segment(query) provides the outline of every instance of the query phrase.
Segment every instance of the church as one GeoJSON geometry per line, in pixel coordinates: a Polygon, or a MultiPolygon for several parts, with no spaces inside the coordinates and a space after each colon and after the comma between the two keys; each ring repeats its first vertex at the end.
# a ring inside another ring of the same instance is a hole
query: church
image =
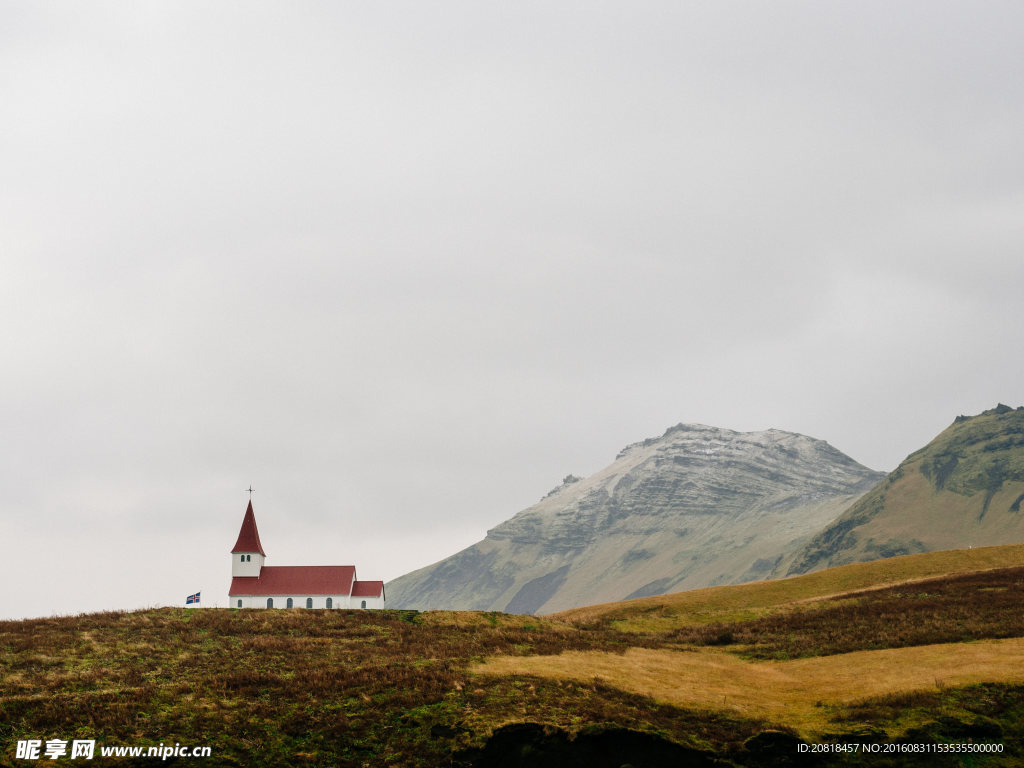
{"type": "Polygon", "coordinates": [[[358,581],[356,575],[355,566],[264,566],[266,556],[261,544],[251,501],[244,516],[238,538],[232,551],[232,579],[229,591],[229,606],[235,608],[266,608],[377,609],[385,607],[384,581],[358,581]]]}

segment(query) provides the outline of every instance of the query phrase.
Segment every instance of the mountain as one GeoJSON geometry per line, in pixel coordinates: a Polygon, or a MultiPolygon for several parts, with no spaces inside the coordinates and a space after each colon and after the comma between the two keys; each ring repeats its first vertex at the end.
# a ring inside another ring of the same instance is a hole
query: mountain
{"type": "Polygon", "coordinates": [[[583,605],[764,578],[789,561],[788,556],[881,480],[885,474],[868,469],[821,440],[778,430],[744,433],[700,425],[679,425],[656,437],[626,447],[609,467],[583,480],[570,475],[539,502],[489,531],[484,540],[438,563],[403,576],[387,584],[388,605],[408,608],[498,610],[516,613],[547,613],[583,605]]]}
{"type": "Polygon", "coordinates": [[[1020,542],[1024,540],[1024,408],[1011,408],[1002,404],[975,417],[962,416],[923,448],[908,456],[887,478],[813,538],[795,554],[791,562],[776,568],[776,575],[805,573],[827,567],[912,553],[1020,542]]]}

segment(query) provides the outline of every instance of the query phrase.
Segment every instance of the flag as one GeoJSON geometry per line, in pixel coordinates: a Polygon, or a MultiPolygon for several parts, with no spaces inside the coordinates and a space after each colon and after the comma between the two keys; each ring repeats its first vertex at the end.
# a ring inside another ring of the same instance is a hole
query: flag
{"type": "Polygon", "coordinates": [[[196,604],[200,603],[200,592],[190,595],[186,599],[186,605],[191,604],[196,604]]]}

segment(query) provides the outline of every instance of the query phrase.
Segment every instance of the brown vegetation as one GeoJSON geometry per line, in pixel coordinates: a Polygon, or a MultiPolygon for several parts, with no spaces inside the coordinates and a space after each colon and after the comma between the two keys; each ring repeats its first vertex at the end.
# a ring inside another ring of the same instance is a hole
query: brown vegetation
{"type": "MultiPolygon", "coordinates": [[[[703,591],[703,605],[690,595],[654,617],[627,604],[582,622],[478,612],[195,610],[170,609],[0,622],[0,765],[11,763],[18,738],[93,738],[106,745],[188,744],[212,746],[216,764],[241,765],[438,766],[477,753],[494,730],[511,723],[535,722],[568,734],[627,728],[720,756],[727,766],[759,765],[746,743],[766,729],[796,729],[826,740],[869,729],[880,737],[949,740],[971,734],[999,739],[1011,749],[1000,759],[974,765],[1014,765],[1024,733],[1024,639],[1019,608],[1024,570],[1014,567],[865,590],[864,573],[813,574],[814,579],[703,591]],[[845,592],[835,586],[853,580],[858,588],[845,592]],[[1012,638],[964,644],[966,638],[1012,638]],[[678,611],[684,603],[699,617],[678,611]]],[[[918,573],[936,565],[917,562],[918,573]]]]}
{"type": "Polygon", "coordinates": [[[592,681],[573,683],[470,676],[469,663],[491,655],[550,654],[583,649],[625,650],[627,641],[613,630],[592,633],[530,617],[497,614],[342,611],[252,611],[163,609],[136,613],[109,613],[0,623],[0,765],[19,738],[96,738],[100,743],[133,745],[171,743],[211,745],[220,764],[285,765],[306,761],[335,765],[439,765],[457,749],[478,744],[499,724],[533,719],[569,730],[608,723],[669,734],[678,743],[724,744],[756,734],[759,724],[727,716],[690,713],[592,681]]]}
{"type": "Polygon", "coordinates": [[[798,605],[791,611],[748,621],[682,627],[667,634],[669,638],[687,644],[722,646],[747,646],[738,650],[754,658],[781,659],[844,653],[860,650],[893,648],[994,638],[1023,637],[1024,630],[1024,567],[921,581],[877,590],[853,592],[826,602],[798,605]]]}

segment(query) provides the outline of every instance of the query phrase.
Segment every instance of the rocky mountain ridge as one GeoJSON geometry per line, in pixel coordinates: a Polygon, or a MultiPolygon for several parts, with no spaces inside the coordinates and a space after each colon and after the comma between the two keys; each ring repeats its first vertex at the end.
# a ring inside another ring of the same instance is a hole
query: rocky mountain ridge
{"type": "Polygon", "coordinates": [[[762,578],[787,565],[793,552],[883,478],[821,440],[779,430],[745,433],[697,424],[678,424],[660,436],[626,446],[609,466],[587,478],[565,477],[564,482],[536,504],[489,531],[484,540],[436,564],[396,579],[387,585],[388,603],[399,607],[498,610],[522,613],[545,613],[586,604],[762,578]]]}

